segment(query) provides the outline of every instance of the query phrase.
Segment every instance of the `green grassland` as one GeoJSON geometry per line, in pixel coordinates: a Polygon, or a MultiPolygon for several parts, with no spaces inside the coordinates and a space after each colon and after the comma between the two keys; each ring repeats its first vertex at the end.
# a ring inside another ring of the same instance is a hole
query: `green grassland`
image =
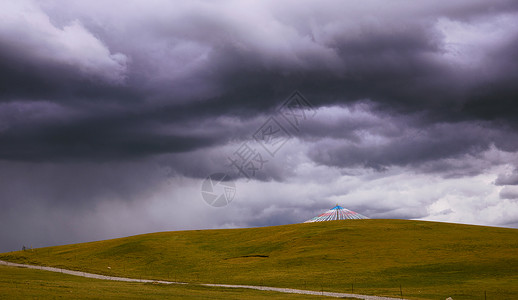
{"type": "Polygon", "coordinates": [[[444,299],[450,296],[454,299],[484,299],[484,291],[489,299],[518,299],[518,230],[513,229],[406,220],[347,220],[339,221],[243,229],[209,230],[163,232],[102,241],[45,248],[1,254],[0,259],[14,262],[57,267],[116,276],[189,282],[260,285],[340,292],[351,292],[353,288],[355,293],[399,297],[401,287],[404,298],[417,299],[444,299]]]}
{"type": "Polygon", "coordinates": [[[254,290],[212,287],[206,287],[194,285],[174,285],[115,282],[111,281],[92,279],[57,273],[31,269],[12,267],[0,266],[0,299],[54,299],[58,298],[69,299],[188,299],[219,299],[223,300],[232,299],[238,300],[245,299],[251,300],[278,299],[298,300],[305,299],[321,299],[322,297],[259,291],[254,290]]]}

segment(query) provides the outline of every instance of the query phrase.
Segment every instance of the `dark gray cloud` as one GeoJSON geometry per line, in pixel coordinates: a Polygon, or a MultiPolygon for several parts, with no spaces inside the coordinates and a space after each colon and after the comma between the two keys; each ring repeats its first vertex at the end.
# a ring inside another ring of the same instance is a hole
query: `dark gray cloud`
{"type": "MultiPolygon", "coordinates": [[[[490,11],[481,3],[423,8],[417,5],[398,5],[385,14],[375,14],[373,18],[357,15],[353,21],[342,18],[334,11],[348,11],[349,7],[335,7],[330,3],[327,9],[319,9],[312,14],[274,9],[266,5],[254,19],[270,25],[264,31],[238,16],[228,16],[226,9],[196,4],[198,10],[182,7],[181,12],[152,18],[153,10],[145,9],[143,26],[128,24],[136,12],[126,7],[120,19],[126,27],[115,26],[97,5],[79,4],[86,11],[73,15],[54,7],[39,8],[30,3],[32,18],[55,16],[38,28],[33,22],[25,21],[26,29],[16,28],[22,21],[13,17],[6,20],[6,28],[3,32],[2,62],[5,67],[2,94],[4,101],[51,101],[83,112],[82,119],[54,124],[31,124],[26,128],[6,129],[3,144],[11,145],[2,151],[2,157],[9,159],[55,159],[68,156],[83,159],[108,159],[193,150],[213,145],[220,136],[169,136],[160,131],[165,127],[188,128],[194,118],[200,120],[226,115],[242,117],[270,113],[294,88],[300,88],[314,105],[342,105],[368,99],[376,112],[419,113],[423,120],[454,123],[466,120],[490,120],[514,127],[514,100],[517,74],[514,70],[516,34],[511,21],[502,23],[501,19],[511,18],[516,8],[504,1],[490,11]],[[510,25],[493,34],[506,37],[505,42],[482,43],[480,53],[463,53],[471,41],[458,36],[469,26],[474,34],[486,34],[488,24],[510,25]],[[55,35],[54,39],[42,39],[30,30],[55,35]],[[77,48],[88,42],[94,43],[90,53],[77,48]],[[471,55],[478,59],[466,67],[462,59],[471,55]],[[27,36],[28,41],[20,42],[14,38],[15,34],[27,36]],[[164,122],[163,126],[149,126],[157,120],[164,122]],[[45,47],[42,55],[36,52],[35,47],[45,47]],[[96,13],[97,23],[87,13],[96,13]],[[216,13],[207,16],[209,9],[216,9],[216,13]],[[89,145],[91,156],[83,152],[89,145]],[[79,38],[69,41],[75,33],[79,38]]],[[[517,143],[497,143],[505,150],[514,151],[517,143]]],[[[370,4],[351,9],[368,12],[370,4]]],[[[329,130],[339,132],[343,129],[338,126],[329,130]]],[[[166,6],[163,11],[172,12],[172,7],[166,6]]],[[[441,150],[433,154],[441,157],[441,150]]]]}
{"type": "Polygon", "coordinates": [[[500,198],[505,199],[518,199],[518,189],[517,189],[513,187],[504,187],[500,192],[500,198]]]}
{"type": "Polygon", "coordinates": [[[504,174],[500,174],[496,180],[495,183],[497,185],[518,185],[518,171],[516,168],[512,173],[504,174]]]}
{"type": "MultiPolygon", "coordinates": [[[[414,120],[402,117],[379,118],[358,123],[367,125],[360,127],[352,126],[337,134],[322,133],[322,136],[331,136],[313,144],[308,154],[316,162],[330,166],[340,166],[345,167],[360,166],[382,170],[395,165],[400,166],[407,166],[433,172],[443,172],[448,171],[448,165],[452,168],[459,167],[450,163],[437,168],[432,167],[431,162],[439,162],[444,159],[452,159],[470,156],[475,157],[490,149],[492,145],[505,143],[510,139],[515,139],[514,134],[504,134],[496,129],[492,128],[491,124],[465,122],[418,125],[414,120]],[[351,136],[344,139],[343,135],[351,136]]],[[[479,169],[480,173],[485,170],[479,169]]]]}
{"type": "MultiPolygon", "coordinates": [[[[517,109],[518,47],[518,6],[515,1],[398,2],[370,1],[346,4],[339,1],[256,2],[119,2],[62,1],[39,3],[27,0],[0,4],[0,162],[2,219],[21,236],[36,236],[28,226],[22,226],[13,215],[22,214],[27,205],[35,208],[25,215],[57,231],[55,238],[41,238],[41,244],[62,243],[76,235],[92,238],[171,228],[254,226],[293,222],[310,216],[334,201],[344,201],[353,208],[375,217],[422,218],[474,223],[480,211],[488,210],[481,223],[497,225],[518,224],[516,218],[503,212],[516,212],[514,192],[500,185],[516,185],[515,174],[503,173],[518,163],[517,109]],[[305,121],[281,150],[265,166],[251,182],[252,188],[241,188],[243,202],[200,223],[178,217],[179,222],[167,222],[156,207],[165,206],[176,216],[199,208],[199,180],[211,173],[229,169],[227,158],[244,142],[253,142],[252,134],[270,117],[280,117],[275,110],[297,89],[313,104],[317,116],[305,121]],[[131,225],[127,231],[113,224],[108,213],[125,225],[145,207],[141,227],[131,225]],[[105,224],[114,229],[101,235],[85,233],[102,230],[94,224],[105,224]],[[475,198],[481,203],[476,212],[463,206],[475,198]],[[68,223],[74,228],[60,233],[59,226],[68,223]],[[56,224],[38,216],[52,214],[56,224]],[[474,181],[488,189],[469,188],[474,181]],[[166,199],[174,194],[174,208],[166,199]],[[264,192],[272,187],[278,194],[264,192]]],[[[23,241],[6,232],[1,232],[8,249],[23,241]]]]}

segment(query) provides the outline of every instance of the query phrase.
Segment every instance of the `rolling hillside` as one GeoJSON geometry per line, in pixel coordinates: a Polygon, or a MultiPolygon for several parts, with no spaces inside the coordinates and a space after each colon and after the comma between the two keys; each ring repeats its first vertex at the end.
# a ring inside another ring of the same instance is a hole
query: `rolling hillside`
{"type": "Polygon", "coordinates": [[[484,299],[485,292],[488,299],[518,299],[518,230],[513,229],[406,220],[348,220],[317,223],[243,229],[209,230],[163,232],[95,242],[44,248],[0,254],[0,259],[15,262],[51,266],[118,276],[191,282],[261,285],[388,296],[399,296],[402,291],[404,298],[417,299],[444,299],[450,296],[454,299],[484,299]]]}

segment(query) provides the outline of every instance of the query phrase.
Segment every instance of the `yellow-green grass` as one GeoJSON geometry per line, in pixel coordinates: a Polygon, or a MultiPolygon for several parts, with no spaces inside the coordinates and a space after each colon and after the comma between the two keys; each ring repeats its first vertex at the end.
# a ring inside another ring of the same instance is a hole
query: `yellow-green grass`
{"type": "Polygon", "coordinates": [[[71,299],[188,299],[219,299],[223,300],[232,299],[240,300],[245,299],[253,300],[272,299],[320,299],[323,297],[251,290],[247,289],[240,289],[213,287],[206,287],[195,285],[171,285],[144,283],[134,283],[118,282],[85,278],[58,273],[23,268],[0,266],[0,299],[54,299],[58,298],[71,299]]]}
{"type": "Polygon", "coordinates": [[[218,283],[260,285],[341,292],[351,292],[354,287],[354,293],[390,296],[396,297],[400,295],[400,285],[404,298],[417,299],[444,299],[450,296],[454,299],[484,299],[484,291],[489,299],[518,299],[518,230],[513,229],[418,221],[398,220],[348,220],[340,221],[243,229],[209,230],[166,232],[134,236],[125,238],[0,254],[0,259],[14,262],[59,267],[94,273],[138,278],[172,280],[187,282],[218,283]]]}

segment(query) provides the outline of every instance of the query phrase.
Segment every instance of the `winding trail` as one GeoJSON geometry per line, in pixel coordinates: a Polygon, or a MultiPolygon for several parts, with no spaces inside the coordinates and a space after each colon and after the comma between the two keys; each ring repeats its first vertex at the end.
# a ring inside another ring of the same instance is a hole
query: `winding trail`
{"type": "MultiPolygon", "coordinates": [[[[348,297],[353,298],[369,300],[389,300],[402,299],[400,298],[394,298],[377,296],[343,293],[328,292],[322,291],[315,291],[295,289],[262,286],[242,285],[218,284],[195,284],[198,285],[212,287],[240,288],[267,291],[272,291],[284,293],[315,295],[326,296],[338,298],[348,297]]],[[[58,268],[23,264],[13,263],[0,260],[0,265],[19,267],[42,270],[90,278],[106,280],[129,282],[150,283],[173,284],[187,284],[189,283],[168,281],[143,279],[138,279],[103,275],[70,270],[58,268]]]]}

